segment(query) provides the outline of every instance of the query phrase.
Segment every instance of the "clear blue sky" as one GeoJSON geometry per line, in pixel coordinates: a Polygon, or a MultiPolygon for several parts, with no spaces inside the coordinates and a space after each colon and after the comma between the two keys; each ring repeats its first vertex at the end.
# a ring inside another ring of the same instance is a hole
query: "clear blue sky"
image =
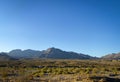
{"type": "Polygon", "coordinates": [[[92,56],[96,56],[98,57],[111,53],[116,52],[120,52],[120,0],[0,0],[0,52],[4,51],[9,51],[13,49],[29,49],[42,50],[46,49],[50,47],[54,47],[59,48],[63,50],[70,51],[75,51],[75,52],[88,54],[92,56]]]}

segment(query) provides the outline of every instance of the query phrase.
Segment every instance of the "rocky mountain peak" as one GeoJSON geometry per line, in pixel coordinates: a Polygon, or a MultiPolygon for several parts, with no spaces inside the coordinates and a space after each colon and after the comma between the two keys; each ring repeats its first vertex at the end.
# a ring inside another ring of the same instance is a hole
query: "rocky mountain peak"
{"type": "Polygon", "coordinates": [[[57,52],[62,50],[52,47],[50,48],[49,48],[46,50],[45,51],[46,53],[57,52]]]}

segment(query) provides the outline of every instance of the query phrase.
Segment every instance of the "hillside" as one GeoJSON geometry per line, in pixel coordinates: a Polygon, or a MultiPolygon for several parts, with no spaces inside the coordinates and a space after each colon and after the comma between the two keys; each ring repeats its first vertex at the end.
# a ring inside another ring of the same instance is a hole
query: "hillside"
{"type": "Polygon", "coordinates": [[[111,53],[113,54],[109,54],[102,57],[104,59],[120,59],[120,53],[111,53]]]}

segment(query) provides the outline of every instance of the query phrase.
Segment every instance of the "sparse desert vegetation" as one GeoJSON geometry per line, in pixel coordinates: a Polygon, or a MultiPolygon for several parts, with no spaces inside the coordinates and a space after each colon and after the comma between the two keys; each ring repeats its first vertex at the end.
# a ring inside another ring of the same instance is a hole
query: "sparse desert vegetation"
{"type": "Polygon", "coordinates": [[[20,60],[4,61],[0,61],[0,82],[120,82],[120,60],[101,60],[103,59],[95,60],[63,60],[43,59],[32,59],[24,60],[26,59],[22,59],[20,60]]]}

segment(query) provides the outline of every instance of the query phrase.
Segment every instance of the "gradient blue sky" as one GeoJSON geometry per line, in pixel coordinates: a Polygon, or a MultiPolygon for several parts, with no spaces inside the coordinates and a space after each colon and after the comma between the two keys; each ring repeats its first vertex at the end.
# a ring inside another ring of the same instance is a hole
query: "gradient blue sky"
{"type": "Polygon", "coordinates": [[[13,49],[28,49],[43,50],[50,47],[54,47],[59,48],[63,50],[70,51],[75,51],[75,52],[88,54],[92,56],[96,56],[98,57],[111,53],[116,52],[120,52],[120,0],[0,0],[0,52],[4,51],[9,51],[13,49]]]}

